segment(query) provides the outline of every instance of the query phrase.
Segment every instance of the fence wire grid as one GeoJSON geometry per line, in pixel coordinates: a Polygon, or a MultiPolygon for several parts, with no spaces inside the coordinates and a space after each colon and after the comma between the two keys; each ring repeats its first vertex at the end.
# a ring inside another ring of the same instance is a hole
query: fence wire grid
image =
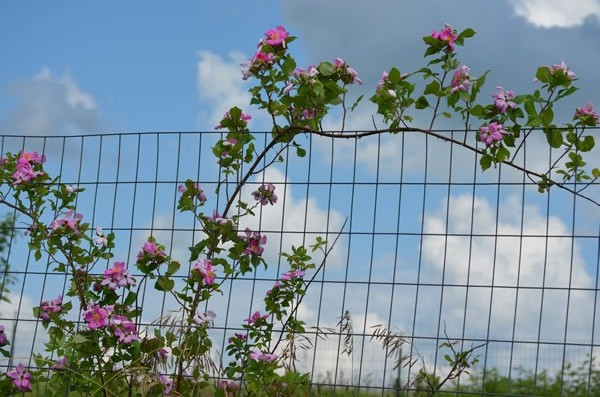
{"type": "MultiPolygon", "coordinates": [[[[309,289],[296,315],[307,323],[306,334],[299,335],[296,368],[309,373],[315,390],[351,390],[362,395],[395,395],[420,388],[414,380],[422,367],[442,380],[450,369],[441,344],[450,340],[462,351],[479,346],[473,353],[479,360],[468,374],[445,385],[456,394],[532,395],[549,379],[559,379],[560,394],[567,394],[569,379],[579,378],[581,395],[600,394],[597,363],[593,359],[598,353],[598,280],[600,273],[600,209],[595,204],[555,187],[543,195],[524,173],[503,165],[480,172],[478,155],[459,146],[415,132],[345,140],[302,135],[298,140],[307,150],[306,158],[297,157],[294,148],[284,148],[283,159],[250,179],[240,196],[250,202],[252,190],[264,183],[274,183],[279,199],[275,207],[261,207],[254,220],[244,220],[240,226],[258,230],[269,238],[263,256],[270,265],[254,274],[223,283],[223,294],[212,297],[205,308],[218,314],[210,331],[214,344],[213,361],[226,366],[229,360],[224,352],[228,337],[241,330],[242,321],[256,310],[264,310],[263,295],[287,268],[279,253],[289,252],[292,245],[313,244],[317,236],[327,239],[331,252],[309,289]],[[374,336],[383,326],[404,342],[395,352],[374,336]],[[492,392],[487,386],[491,378],[506,380],[503,392],[492,392]],[[532,379],[531,392],[510,389],[523,378],[532,379]]],[[[223,135],[218,132],[167,132],[71,136],[0,136],[0,153],[37,150],[47,156],[46,171],[64,183],[86,189],[78,195],[77,209],[91,225],[116,234],[115,260],[126,260],[132,273],[140,279],[133,264],[144,241],[151,235],[168,248],[169,255],[189,266],[189,247],[202,238],[193,217],[177,212],[178,186],[188,178],[198,182],[208,195],[205,211],[221,210],[236,181],[218,195],[214,193],[221,177],[211,148],[223,135]]],[[[64,293],[70,278],[47,269],[48,257],[35,261],[28,251],[24,220],[17,216],[15,223],[1,225],[11,230],[0,254],[4,268],[0,323],[5,325],[14,358],[0,362],[1,372],[21,361],[33,367],[32,354],[43,351],[47,336],[31,308],[64,293]]],[[[172,296],[156,291],[151,284],[141,286],[142,324],[150,333],[157,326],[156,320],[178,307],[172,296]]],[[[531,136],[515,161],[529,169],[545,172],[559,156],[538,143],[545,139],[542,133],[531,136]]],[[[476,140],[474,131],[439,131],[457,141],[476,140]]],[[[600,199],[600,183],[594,181],[581,194],[600,199]]],[[[270,141],[270,133],[254,133],[258,151],[270,141]]],[[[190,267],[182,266],[177,287],[183,284],[190,267]]],[[[72,319],[81,320],[75,298],[72,319]]],[[[99,274],[112,263],[107,261],[94,271],[99,274]]],[[[318,265],[324,258],[316,254],[314,260],[318,265]]],[[[5,206],[1,213],[15,215],[5,206]]],[[[575,191],[583,185],[570,183],[575,191]]],[[[590,165],[599,166],[597,156],[590,165]]]]}

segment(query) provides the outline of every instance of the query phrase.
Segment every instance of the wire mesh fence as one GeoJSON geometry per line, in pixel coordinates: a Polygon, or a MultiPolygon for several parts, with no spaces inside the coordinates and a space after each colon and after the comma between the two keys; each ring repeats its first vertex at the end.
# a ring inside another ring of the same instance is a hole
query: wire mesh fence
{"type": "MultiPolygon", "coordinates": [[[[218,314],[210,331],[214,343],[213,360],[226,366],[225,344],[252,312],[264,308],[262,298],[287,268],[280,254],[299,244],[312,244],[318,235],[326,239],[332,251],[326,259],[317,255],[314,260],[326,264],[314,279],[296,315],[309,325],[296,341],[296,368],[309,373],[316,392],[334,390],[377,395],[399,395],[422,387],[416,380],[422,369],[441,380],[451,369],[445,357],[452,349],[439,346],[448,341],[460,352],[474,348],[472,374],[450,381],[444,389],[464,394],[515,395],[544,394],[547,386],[566,396],[576,382],[579,395],[599,395],[600,382],[594,357],[598,352],[598,279],[600,272],[600,210],[596,204],[555,187],[545,194],[537,193],[537,185],[521,172],[502,165],[481,174],[476,153],[422,134],[407,133],[346,140],[307,136],[299,139],[307,150],[306,158],[296,157],[294,148],[286,148],[280,161],[250,179],[240,195],[248,197],[261,183],[274,183],[280,198],[276,206],[260,209],[255,218],[241,223],[268,236],[263,256],[269,265],[250,276],[228,281],[222,285],[223,294],[212,297],[205,308],[218,314]]],[[[236,182],[222,180],[211,149],[221,137],[220,133],[173,132],[41,137],[0,136],[1,154],[23,150],[43,152],[47,158],[45,169],[62,183],[85,188],[77,198],[77,209],[88,223],[116,233],[115,259],[132,264],[142,244],[151,234],[180,262],[190,265],[188,248],[203,237],[193,216],[177,212],[177,186],[187,179],[198,181],[208,195],[206,211],[221,209],[233,188],[214,194],[217,185],[236,182]]],[[[12,341],[13,358],[0,362],[1,372],[21,361],[33,366],[32,355],[43,350],[47,335],[31,308],[66,291],[70,278],[47,269],[48,257],[35,261],[28,248],[24,220],[6,208],[0,243],[3,274],[0,319],[12,341]]],[[[173,297],[140,283],[143,328],[150,332],[178,306],[173,297]]],[[[553,165],[556,155],[534,143],[541,135],[529,139],[516,161],[529,169],[543,171],[553,165]]],[[[439,131],[454,140],[473,139],[473,132],[439,131]]],[[[600,198],[599,182],[585,186],[586,197],[600,198]]],[[[267,145],[271,133],[255,133],[258,149],[267,145]]],[[[191,267],[183,265],[177,276],[182,285],[191,267]]],[[[107,261],[93,271],[99,275],[110,265],[107,261]]],[[[72,310],[73,319],[81,322],[81,312],[72,310]]],[[[584,186],[570,183],[575,191],[584,186]]]]}

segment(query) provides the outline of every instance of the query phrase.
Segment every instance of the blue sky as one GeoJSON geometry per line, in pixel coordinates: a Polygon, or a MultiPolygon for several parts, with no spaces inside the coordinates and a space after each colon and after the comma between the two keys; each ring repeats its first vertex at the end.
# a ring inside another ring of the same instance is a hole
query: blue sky
{"type": "MultiPolygon", "coordinates": [[[[489,96],[499,84],[520,92],[533,89],[531,81],[537,66],[565,61],[582,80],[582,90],[571,107],[591,102],[600,103],[598,93],[593,88],[598,81],[596,66],[600,60],[598,5],[597,0],[582,0],[567,8],[562,1],[510,0],[487,3],[463,0],[452,2],[381,1],[374,4],[355,1],[274,1],[178,2],[176,8],[157,1],[106,2],[96,3],[26,1],[5,5],[0,19],[4,60],[0,75],[0,131],[7,133],[48,133],[55,134],[108,131],[138,131],[211,129],[215,117],[206,117],[219,103],[199,80],[198,66],[209,54],[229,66],[236,67],[239,59],[250,56],[258,39],[266,29],[281,23],[300,38],[292,47],[301,65],[342,56],[355,66],[366,83],[360,91],[370,93],[383,70],[395,65],[404,71],[421,67],[423,47],[420,38],[447,22],[458,28],[474,27],[479,33],[460,54],[475,76],[493,68],[488,85],[489,96]],[[60,90],[79,95],[80,103],[74,104],[40,98],[60,90]],[[23,114],[33,118],[32,111],[47,112],[47,120],[24,127],[23,114]]],[[[226,86],[232,75],[212,76],[211,82],[226,86]]]]}
{"type": "MultiPolygon", "coordinates": [[[[257,41],[266,29],[281,24],[300,39],[291,45],[300,66],[341,56],[356,68],[365,82],[354,94],[371,93],[383,70],[396,66],[406,72],[421,67],[423,48],[421,38],[447,22],[459,29],[472,26],[478,33],[459,53],[474,75],[493,69],[481,99],[490,101],[496,84],[521,93],[532,89],[536,66],[564,61],[577,73],[581,90],[556,114],[566,122],[576,107],[591,102],[600,107],[600,39],[600,0],[414,1],[292,0],[288,1],[179,1],[177,7],[156,1],[105,2],[101,3],[27,1],[5,5],[0,17],[3,63],[0,73],[0,134],[61,135],[128,131],[133,132],[211,130],[228,106],[245,104],[247,84],[242,81],[239,64],[253,53],[257,41]]],[[[370,236],[355,235],[349,249],[347,239],[342,239],[326,278],[342,281],[348,264],[350,280],[366,282],[367,268],[373,268],[372,280],[384,283],[369,290],[363,283],[353,286],[347,302],[357,319],[356,331],[380,321],[420,335],[440,336],[439,314],[453,336],[465,336],[482,337],[537,339],[540,290],[525,290],[518,302],[512,289],[500,289],[493,304],[492,331],[486,329],[492,268],[498,262],[496,281],[512,287],[519,285],[540,286],[544,263],[548,265],[547,284],[566,287],[565,263],[573,265],[573,286],[592,288],[598,261],[597,241],[588,238],[576,239],[574,246],[563,236],[598,233],[599,208],[577,200],[576,212],[570,195],[553,190],[549,199],[532,188],[484,186],[428,186],[423,214],[423,185],[399,187],[399,169],[404,166],[403,183],[422,183],[427,165],[427,182],[522,182],[522,175],[509,170],[474,173],[475,157],[453,148],[453,168],[449,168],[450,146],[429,139],[429,156],[424,158],[424,136],[383,137],[379,152],[377,139],[361,140],[359,144],[336,142],[333,154],[330,141],[314,139],[310,181],[351,182],[355,150],[358,182],[354,207],[349,204],[350,185],[337,185],[331,192],[329,231],[337,231],[352,210],[354,232],[379,231],[372,254],[370,236]],[[439,307],[440,286],[421,289],[419,315],[414,322],[414,285],[422,262],[421,282],[439,283],[443,271],[448,283],[465,284],[468,264],[477,264],[469,281],[485,286],[473,289],[468,299],[463,287],[448,288],[444,307],[439,307]],[[460,233],[493,234],[496,223],[504,236],[497,241],[484,236],[468,241],[460,233]],[[516,257],[518,241],[511,235],[531,234],[523,244],[523,260],[516,257]],[[392,268],[397,261],[395,302],[390,305],[392,268]],[[397,184],[379,187],[375,206],[375,180],[397,184]],[[560,236],[546,245],[542,237],[547,232],[560,236]],[[394,232],[404,233],[396,250],[394,232]],[[432,234],[457,234],[447,241],[432,234]],[[433,235],[420,241],[421,228],[433,235]]],[[[82,181],[134,179],[136,166],[141,164],[139,179],[151,183],[155,175],[169,183],[139,185],[133,218],[133,185],[109,186],[89,190],[81,195],[81,211],[104,227],[169,228],[173,226],[190,227],[190,219],[172,215],[177,179],[216,179],[209,146],[217,136],[204,137],[201,153],[197,136],[184,136],[180,147],[175,136],[161,137],[159,163],[154,162],[157,149],[155,134],[139,138],[135,135],[123,138],[120,155],[116,137],[90,138],[82,150],[79,137],[66,141],[65,179],[76,182],[78,162],[84,157],[82,181]],[[177,169],[172,153],[179,148],[182,161],[177,169]],[[144,197],[157,197],[157,210],[144,197]],[[196,158],[201,154],[202,170],[198,176],[196,158]],[[133,154],[139,147],[141,155],[139,164],[133,154]]],[[[280,205],[261,221],[264,227],[301,230],[307,216],[309,229],[322,230],[328,227],[329,187],[314,185],[307,191],[308,161],[291,158],[287,174],[283,164],[264,177],[283,191],[285,181],[300,184],[287,187],[285,212],[280,205]]],[[[541,338],[546,341],[589,343],[592,337],[589,313],[595,298],[586,290],[573,299],[569,338],[562,333],[566,325],[554,323],[552,309],[565,311],[566,294],[559,290],[548,292],[541,338]]],[[[325,286],[321,317],[326,326],[336,325],[342,284],[325,286]]],[[[536,353],[529,345],[509,361],[505,344],[491,351],[490,363],[502,369],[530,362],[536,353]]],[[[132,258],[149,230],[119,233],[123,243],[117,254],[132,258]]],[[[157,234],[176,254],[184,257],[191,232],[157,234]]],[[[39,296],[40,275],[27,280],[23,316],[49,292],[39,296]]],[[[61,166],[56,156],[64,141],[49,140],[47,165],[55,175],[61,166]]],[[[356,128],[370,127],[372,109],[366,104],[350,120],[356,128]]],[[[319,293],[308,297],[304,315],[310,324],[318,320],[319,293]]],[[[547,164],[547,152],[528,151],[527,163],[536,168],[547,164]]],[[[335,359],[336,347],[327,346],[318,369],[322,374],[335,359]]],[[[240,319],[259,304],[236,308],[229,321],[240,319]]],[[[381,351],[368,347],[365,360],[382,363],[381,351]]],[[[562,351],[555,351],[544,362],[553,369],[560,363],[562,351]]],[[[278,262],[276,236],[266,254],[271,262],[278,262]]],[[[252,129],[266,128],[265,119],[253,112],[252,129]]],[[[16,150],[23,141],[7,138],[4,150],[16,150]]],[[[41,150],[42,140],[27,140],[27,148],[41,150]]],[[[256,289],[255,299],[272,284],[268,282],[256,289]]],[[[421,350],[431,358],[434,350],[430,343],[421,350]]],[[[299,242],[291,232],[282,245],[299,242]]],[[[3,316],[10,316],[14,307],[0,307],[3,316]]],[[[48,286],[57,294],[61,283],[48,286]]],[[[598,186],[587,191],[598,197],[598,186]]],[[[273,266],[265,276],[276,277],[273,266]]],[[[161,302],[162,296],[154,296],[150,302],[161,302]]],[[[329,125],[338,126],[335,115],[329,125]]],[[[569,357],[582,358],[579,351],[569,357]]]]}
{"type": "Polygon", "coordinates": [[[198,130],[196,115],[200,106],[195,82],[197,53],[201,49],[224,55],[233,50],[245,50],[249,53],[265,28],[281,22],[280,10],[277,4],[262,1],[252,2],[181,2],[175,8],[156,1],[110,2],[95,5],[76,2],[51,3],[27,1],[5,5],[2,17],[3,48],[6,62],[0,73],[2,119],[9,114],[16,102],[14,85],[25,84],[47,67],[57,78],[67,73],[82,90],[92,96],[101,117],[97,125],[90,124],[90,129],[115,130],[198,130]]]}

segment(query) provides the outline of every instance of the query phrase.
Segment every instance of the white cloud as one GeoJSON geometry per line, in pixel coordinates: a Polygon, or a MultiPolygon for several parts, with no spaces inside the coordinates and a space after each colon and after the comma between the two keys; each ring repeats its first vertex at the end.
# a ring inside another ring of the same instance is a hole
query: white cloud
{"type": "MultiPolygon", "coordinates": [[[[445,212],[447,198],[440,198],[439,210],[426,213],[424,233],[441,236],[424,235],[422,245],[423,264],[420,275],[421,287],[419,293],[414,336],[427,338],[444,337],[444,325],[451,339],[459,339],[464,338],[487,339],[488,316],[491,312],[490,338],[507,342],[490,344],[486,358],[483,349],[479,349],[480,363],[475,370],[479,370],[486,359],[488,366],[502,370],[510,365],[529,368],[535,364],[536,345],[516,344],[512,359],[508,347],[512,340],[538,341],[538,328],[541,322],[540,340],[542,355],[547,342],[589,343],[592,335],[593,292],[583,290],[593,288],[594,282],[581,247],[569,237],[571,230],[560,218],[553,216],[546,218],[538,206],[526,205],[523,211],[523,238],[518,237],[521,233],[521,202],[513,195],[500,203],[501,213],[497,221],[495,207],[485,198],[469,195],[454,195],[449,198],[448,219],[445,212]],[[441,287],[433,287],[443,281],[445,285],[441,309],[440,302],[441,287]],[[472,234],[487,234],[491,237],[468,237],[472,234]],[[444,233],[468,235],[446,237],[444,233]],[[542,286],[545,286],[542,310],[542,286]],[[497,222],[499,237],[495,238],[497,222]],[[493,301],[489,306],[493,286],[493,301]],[[471,286],[467,294],[466,283],[471,286]],[[438,326],[438,313],[442,322],[438,326]],[[557,237],[544,238],[546,234],[557,237]]],[[[346,297],[344,305],[353,317],[354,332],[370,334],[374,324],[382,324],[406,335],[412,335],[415,287],[397,286],[392,303],[389,289],[372,287],[365,323],[365,288],[357,285],[346,297]],[[391,304],[393,314],[389,325],[387,319],[391,304]]],[[[326,341],[317,341],[318,350],[302,353],[302,368],[311,369],[313,355],[317,356],[314,375],[323,377],[338,364],[338,380],[342,377],[348,382],[357,382],[363,340],[356,336],[353,357],[338,356],[339,335],[331,335],[326,341]]],[[[340,289],[327,285],[321,300],[318,293],[308,294],[305,304],[311,309],[304,320],[310,325],[316,324],[319,304],[320,327],[338,328],[332,320],[340,314],[340,289]]],[[[381,384],[385,352],[380,345],[367,339],[364,344],[363,361],[362,385],[368,375],[375,384],[381,384]]],[[[436,354],[438,358],[436,371],[438,375],[447,370],[434,340],[417,339],[414,346],[415,358],[422,357],[429,370],[433,370],[436,354]]],[[[403,275],[398,280],[406,282],[417,279],[408,274],[417,267],[410,259],[420,251],[418,246],[403,248],[403,275]]],[[[388,359],[385,379],[389,385],[398,373],[391,368],[393,362],[388,359]]],[[[567,352],[566,360],[576,364],[583,360],[583,353],[567,352]]],[[[560,370],[559,360],[541,363],[543,369],[560,370]]],[[[405,354],[412,350],[409,343],[402,349],[405,354]]],[[[466,341],[465,346],[470,347],[472,342],[466,341]]],[[[418,371],[419,364],[411,372],[418,371]]],[[[381,253],[383,259],[387,251],[381,253]]]]}
{"type": "Polygon", "coordinates": [[[45,66],[38,74],[34,76],[34,80],[41,83],[56,81],[60,84],[64,86],[66,101],[73,108],[80,107],[87,110],[93,110],[97,108],[97,106],[92,96],[79,88],[70,75],[66,73],[59,79],[54,79],[54,78],[50,70],[45,66]]]}
{"type": "MultiPolygon", "coordinates": [[[[328,214],[315,197],[304,197],[293,188],[281,171],[273,167],[253,179],[251,184],[242,189],[241,196],[253,202],[250,194],[262,183],[274,183],[279,198],[275,205],[256,209],[257,217],[243,217],[238,229],[243,230],[247,227],[253,230],[261,230],[268,238],[263,256],[269,267],[265,271],[262,266],[257,269],[256,278],[276,278],[289,268],[285,259],[280,257],[280,252],[291,252],[291,247],[304,244],[308,246],[314,243],[317,236],[327,238],[331,244],[342,227],[344,220],[342,214],[332,209],[329,214],[329,234],[326,236],[328,214]],[[277,268],[281,261],[281,265],[278,275],[277,268]],[[305,218],[307,234],[305,236],[305,218]],[[286,232],[279,233],[280,229],[286,232]]],[[[161,213],[144,225],[143,230],[134,233],[129,258],[134,258],[142,244],[148,237],[151,228],[157,241],[165,246],[168,253],[182,264],[179,275],[184,275],[188,270],[189,247],[204,237],[200,231],[177,231],[175,235],[169,229],[188,228],[187,219],[177,214],[174,222],[172,213],[161,213]]],[[[267,289],[271,288],[272,282],[264,282],[256,288],[255,295],[252,300],[251,283],[239,280],[234,282],[236,293],[231,302],[232,306],[229,316],[229,326],[237,326],[248,315],[247,310],[262,310],[262,298],[267,289]],[[246,306],[253,301],[252,307],[246,306]]],[[[163,294],[150,289],[146,296],[144,317],[148,320],[155,320],[161,311],[177,308],[175,302],[167,295],[168,301],[164,308],[162,304],[163,294]]],[[[344,262],[347,249],[344,239],[340,238],[327,259],[327,269],[339,269],[344,262]]],[[[221,314],[228,303],[227,290],[224,296],[216,294],[211,300],[209,306],[221,314]]],[[[310,254],[318,267],[323,258],[322,254],[318,251],[310,254]]],[[[303,307],[302,316],[309,316],[313,313],[311,308],[303,307]]],[[[116,253],[117,258],[127,257],[125,252],[116,253]]],[[[216,322],[225,321],[225,316],[220,315],[216,322]]],[[[224,288],[229,288],[227,282],[224,288]]]]}
{"type": "MultiPolygon", "coordinates": [[[[300,361],[298,366],[301,371],[311,372],[313,361],[315,361],[313,375],[315,382],[333,382],[334,372],[337,366],[337,384],[358,384],[359,372],[362,386],[367,378],[375,384],[381,384],[385,358],[385,351],[379,343],[368,338],[363,341],[363,337],[353,336],[351,344],[353,348],[350,354],[343,353],[344,347],[344,332],[342,335],[326,334],[316,342],[317,349],[307,350],[299,354],[300,361]],[[379,379],[372,379],[372,377],[379,377],[379,379]],[[361,358],[363,364],[361,369],[361,358]]],[[[362,314],[352,316],[352,331],[357,334],[369,334],[373,331],[373,327],[384,323],[383,319],[376,313],[368,313],[366,317],[362,314]]],[[[339,326],[330,320],[334,318],[327,313],[320,316],[327,319],[320,323],[321,332],[339,331],[339,326]]],[[[307,324],[317,323],[315,318],[307,324]]],[[[313,339],[312,335],[308,336],[313,339]]]]}
{"type": "MultiPolygon", "coordinates": [[[[549,346],[546,342],[590,343],[593,324],[589,314],[593,311],[594,293],[574,290],[568,292],[567,288],[591,289],[594,284],[579,245],[568,237],[571,229],[556,216],[545,217],[537,206],[527,205],[524,209],[523,238],[515,237],[521,234],[520,201],[513,196],[500,203],[501,213],[498,223],[498,238],[458,236],[445,238],[442,234],[496,234],[495,208],[487,199],[470,195],[454,195],[449,198],[448,227],[446,231],[446,198],[440,198],[442,210],[427,213],[425,219],[425,233],[439,233],[443,236],[425,235],[422,245],[423,265],[420,279],[422,284],[419,293],[415,329],[414,358],[421,358],[431,372],[435,366],[438,375],[447,373],[442,356],[446,351],[437,351],[435,339],[425,340],[418,337],[443,339],[445,326],[451,339],[459,339],[463,337],[481,339],[487,338],[488,316],[491,310],[491,339],[506,340],[506,344],[491,343],[486,358],[483,349],[476,350],[481,362],[474,370],[480,370],[485,359],[488,366],[502,371],[510,365],[532,368],[536,349],[534,344],[515,344],[514,355],[509,354],[511,341],[536,341],[541,320],[541,352],[549,346]],[[440,287],[432,286],[442,282],[443,273],[445,286],[442,304],[440,309],[440,287]],[[541,304],[543,279],[545,287],[543,309],[541,304]],[[471,285],[467,296],[465,287],[453,287],[466,284],[471,285]],[[557,237],[543,238],[546,233],[557,237]],[[494,294],[490,308],[492,285],[494,294]],[[441,324],[437,325],[440,312],[441,324]]],[[[382,384],[383,365],[386,361],[385,352],[381,345],[368,339],[363,342],[359,335],[354,338],[353,356],[338,355],[339,336],[331,334],[327,340],[318,340],[316,351],[306,351],[301,356],[301,368],[311,369],[314,355],[316,355],[314,376],[333,380],[333,369],[338,365],[337,379],[341,383],[357,383],[361,356],[363,364],[361,385],[368,379],[375,384],[382,384]]],[[[357,285],[345,299],[345,307],[352,315],[355,334],[371,333],[373,324],[381,324],[405,335],[412,335],[415,288],[398,286],[392,303],[389,289],[372,287],[369,300],[369,311],[365,314],[365,289],[357,285]],[[391,304],[393,314],[389,325],[387,319],[391,304]]],[[[311,309],[304,320],[311,325],[317,322],[315,307],[319,304],[320,327],[338,329],[333,318],[340,315],[340,290],[328,285],[320,303],[318,294],[308,294],[306,303],[311,309]]],[[[408,267],[416,271],[409,258],[420,249],[418,245],[404,248],[405,275],[399,279],[409,283],[408,267]]],[[[392,370],[392,360],[388,358],[385,379],[386,384],[390,384],[399,372],[392,370]]],[[[567,352],[566,361],[579,364],[584,358],[581,352],[567,352]]],[[[541,369],[560,370],[561,361],[541,362],[541,369]]],[[[419,362],[410,372],[414,375],[423,363],[419,362]]],[[[403,347],[404,355],[411,351],[410,343],[403,347]]],[[[402,377],[407,377],[407,369],[402,369],[402,377]]],[[[466,341],[465,347],[470,347],[472,342],[466,341]]]]}
{"type": "MultiPolygon", "coordinates": [[[[287,185],[285,175],[278,169],[271,167],[265,171],[264,175],[258,175],[254,182],[259,183],[271,183],[275,186],[279,201],[273,206],[267,206],[257,212],[257,217],[243,219],[240,226],[242,230],[248,227],[253,230],[259,229],[270,231],[284,230],[284,234],[266,233],[269,239],[265,249],[264,256],[272,263],[277,263],[281,247],[281,252],[291,252],[291,246],[308,245],[314,244],[317,235],[326,238],[330,244],[334,241],[344,222],[344,217],[339,211],[323,209],[315,197],[297,197],[291,185],[287,185]],[[329,234],[325,236],[327,230],[329,234]],[[305,236],[304,232],[309,232],[305,236]]],[[[343,239],[340,239],[328,257],[327,264],[335,267],[340,266],[344,260],[345,254],[343,239]]],[[[250,197],[250,193],[259,186],[254,184],[243,189],[241,197],[250,197]]],[[[312,257],[318,266],[323,257],[317,251],[312,257]]]]}
{"type": "Polygon", "coordinates": [[[11,92],[17,95],[20,100],[7,119],[0,122],[0,130],[7,133],[29,134],[38,135],[46,134],[50,135],[61,134],[96,132],[107,123],[100,116],[98,107],[92,95],[82,90],[67,72],[58,78],[45,66],[32,80],[13,84],[11,92]]]}
{"type": "Polygon", "coordinates": [[[15,361],[26,362],[26,358],[29,357],[35,337],[35,346],[40,350],[44,343],[48,338],[40,323],[38,323],[36,332],[36,323],[33,316],[33,307],[37,306],[29,295],[18,295],[10,292],[7,296],[10,302],[0,301],[0,318],[12,320],[3,320],[2,324],[5,328],[5,332],[10,341],[13,346],[9,346],[12,350],[15,361]],[[14,319],[23,320],[15,322],[14,319]]]}
{"type": "Polygon", "coordinates": [[[201,117],[214,125],[220,121],[224,113],[233,106],[244,107],[249,103],[250,95],[247,91],[247,83],[242,80],[240,63],[245,62],[245,56],[238,52],[230,52],[226,60],[219,55],[208,51],[200,51],[198,54],[197,69],[197,87],[200,98],[205,100],[211,105],[211,113],[202,112],[201,117]]]}
{"type": "MultiPolygon", "coordinates": [[[[514,196],[500,204],[500,217],[496,219],[495,210],[488,200],[470,195],[450,196],[448,224],[446,225],[446,204],[444,199],[439,211],[425,215],[425,233],[439,233],[443,236],[426,235],[423,239],[422,250],[426,266],[423,282],[441,283],[444,273],[444,283],[460,286],[468,284],[480,286],[470,289],[468,299],[464,287],[446,287],[441,318],[445,321],[451,337],[460,337],[466,319],[466,334],[471,337],[486,338],[488,315],[491,311],[491,337],[509,341],[513,339],[513,324],[517,340],[537,340],[540,321],[542,325],[541,341],[563,341],[567,309],[569,313],[567,341],[585,343],[591,340],[592,323],[586,312],[593,307],[593,295],[576,291],[567,292],[568,288],[588,289],[593,287],[593,280],[577,243],[569,237],[570,230],[562,220],[555,216],[545,217],[537,206],[526,205],[524,209],[522,232],[525,237],[518,237],[521,233],[521,202],[514,196]],[[490,236],[469,238],[470,233],[490,236]],[[543,308],[541,287],[550,288],[545,290],[543,308]],[[493,303],[489,307],[493,284],[493,303]],[[520,299],[515,300],[518,286],[520,299]],[[445,232],[455,236],[444,237],[445,232]],[[567,308],[567,298],[570,294],[570,302],[567,308]],[[455,234],[468,234],[464,238],[455,234]],[[547,235],[560,237],[539,237],[547,235]]],[[[437,325],[424,319],[422,329],[437,329],[437,325]]],[[[431,303],[437,312],[439,308],[439,290],[431,303]]]]}
{"type": "MultiPolygon", "coordinates": [[[[310,245],[314,243],[317,236],[327,237],[331,244],[340,231],[344,222],[344,218],[340,212],[333,209],[327,215],[327,208],[322,208],[316,197],[306,198],[298,194],[283,173],[274,167],[270,167],[265,172],[258,175],[247,185],[242,189],[240,197],[253,203],[251,194],[261,183],[274,183],[278,200],[276,204],[255,209],[256,217],[248,216],[242,218],[239,225],[240,233],[247,227],[253,230],[263,230],[268,238],[263,256],[269,264],[275,264],[279,261],[280,247],[282,252],[291,252],[291,246],[310,245]],[[280,235],[279,230],[285,231],[280,235]],[[327,229],[329,234],[325,236],[327,229]]],[[[183,218],[177,215],[174,222],[172,213],[156,214],[154,221],[150,220],[143,230],[134,235],[132,247],[134,252],[129,253],[132,258],[150,235],[148,230],[153,229],[153,234],[159,243],[165,245],[173,257],[183,263],[189,258],[189,246],[203,238],[203,234],[197,230],[192,243],[192,231],[186,232],[178,232],[174,238],[170,228],[189,227],[183,218]],[[167,246],[172,241],[171,247],[167,246]]],[[[344,261],[345,251],[343,239],[341,237],[327,260],[328,266],[338,266],[344,261]]],[[[314,255],[314,262],[319,264],[322,258],[317,251],[314,255]]],[[[207,213],[211,212],[206,206],[207,213]]]]}
{"type": "Polygon", "coordinates": [[[592,16],[600,17],[600,1],[596,0],[509,0],[517,16],[525,18],[530,23],[537,27],[548,28],[558,27],[561,28],[568,28],[582,25],[585,19],[592,16]]]}

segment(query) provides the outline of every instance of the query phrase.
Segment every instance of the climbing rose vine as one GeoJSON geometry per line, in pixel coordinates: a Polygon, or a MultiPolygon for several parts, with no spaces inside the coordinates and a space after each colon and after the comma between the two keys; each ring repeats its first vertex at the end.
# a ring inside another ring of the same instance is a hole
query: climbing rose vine
{"type": "MultiPolygon", "coordinates": [[[[47,395],[65,395],[70,391],[90,395],[197,395],[233,396],[242,391],[248,395],[293,395],[309,392],[309,374],[298,373],[295,366],[294,339],[305,331],[306,325],[295,313],[311,282],[324,265],[312,263],[312,252],[321,251],[326,259],[333,243],[318,237],[314,245],[294,247],[282,254],[288,264],[248,318],[238,320],[241,331],[229,336],[222,365],[209,365],[214,345],[209,332],[218,316],[228,316],[210,300],[222,291],[223,283],[270,265],[263,255],[269,240],[266,233],[239,226],[258,209],[266,211],[279,204],[277,186],[267,181],[248,194],[242,189],[252,177],[263,172],[259,164],[275,164],[290,147],[302,158],[306,153],[298,137],[309,134],[345,139],[380,133],[418,132],[460,145],[478,153],[482,170],[501,164],[516,166],[514,160],[531,132],[538,129],[547,137],[547,143],[569,162],[556,162],[544,173],[525,170],[542,192],[554,185],[581,196],[581,191],[572,190],[565,182],[592,183],[600,176],[599,169],[587,169],[583,156],[596,145],[588,129],[599,125],[600,117],[591,103],[575,109],[572,121],[558,126],[554,114],[560,100],[575,93],[576,74],[564,63],[539,67],[535,73],[537,88],[531,93],[516,93],[500,86],[493,92],[484,87],[487,73],[474,70],[458,60],[458,47],[475,34],[470,28],[459,32],[448,25],[424,37],[426,66],[410,73],[393,67],[383,72],[370,98],[386,128],[362,133],[344,133],[346,114],[360,105],[361,95],[352,103],[346,103],[351,87],[365,84],[357,71],[341,58],[299,68],[289,49],[295,38],[282,25],[266,31],[250,59],[242,65],[241,78],[255,82],[249,93],[256,111],[266,112],[272,121],[272,138],[264,147],[256,147],[248,125],[253,117],[236,106],[228,110],[216,127],[224,136],[211,148],[223,177],[215,192],[228,198],[222,207],[195,181],[187,180],[177,186],[179,211],[195,218],[203,238],[191,247],[189,258],[172,258],[167,248],[150,235],[140,248],[133,263],[114,258],[115,234],[102,228],[100,220],[91,226],[86,215],[77,212],[77,195],[85,189],[63,184],[44,170],[45,156],[37,152],[8,153],[0,163],[1,201],[27,219],[29,246],[40,267],[45,262],[51,271],[70,277],[67,294],[43,300],[33,311],[48,335],[45,352],[34,355],[35,368],[20,363],[0,376],[0,395],[31,391],[34,384],[43,385],[47,395]],[[174,297],[179,306],[174,316],[157,320],[162,326],[150,330],[140,325],[144,309],[138,298],[140,288],[150,287],[174,297]],[[433,131],[439,116],[459,118],[466,131],[478,131],[461,142],[433,131]],[[342,110],[342,131],[333,133],[322,130],[323,121],[333,108],[342,110]],[[413,127],[414,114],[429,111],[429,128],[413,127]],[[189,264],[189,271],[180,268],[180,261],[189,264]],[[176,275],[184,275],[176,286],[176,275]]],[[[0,325],[0,353],[9,357],[9,336],[4,325],[0,325]]]]}

